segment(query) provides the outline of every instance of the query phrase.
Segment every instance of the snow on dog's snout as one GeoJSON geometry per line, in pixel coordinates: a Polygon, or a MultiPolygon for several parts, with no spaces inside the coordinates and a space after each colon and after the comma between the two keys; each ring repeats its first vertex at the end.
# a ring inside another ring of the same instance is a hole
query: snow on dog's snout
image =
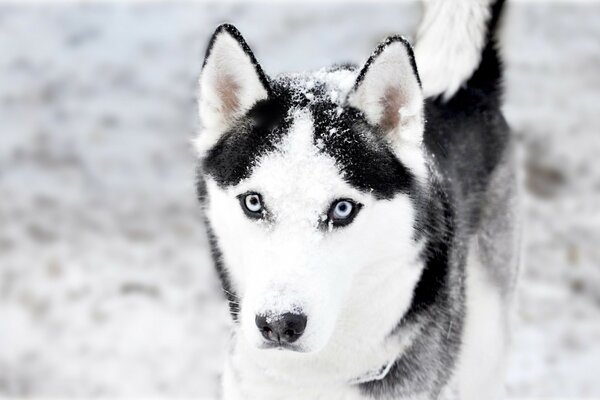
{"type": "Polygon", "coordinates": [[[314,143],[314,128],[312,116],[308,110],[291,110],[292,121],[289,132],[277,149],[260,159],[252,175],[240,184],[237,190],[241,192],[252,191],[260,192],[269,216],[271,226],[267,229],[260,227],[246,237],[244,247],[249,246],[243,261],[250,273],[246,278],[246,291],[242,305],[242,328],[247,338],[259,347],[263,341],[263,337],[255,325],[255,315],[279,316],[286,313],[303,314],[308,319],[305,331],[297,343],[299,350],[308,352],[317,351],[324,346],[332,333],[344,293],[350,283],[350,274],[341,272],[344,268],[344,254],[348,252],[344,241],[337,242],[332,247],[327,237],[329,228],[321,225],[325,222],[330,203],[340,196],[363,200],[364,196],[346,183],[332,158],[320,152],[314,143]]]}

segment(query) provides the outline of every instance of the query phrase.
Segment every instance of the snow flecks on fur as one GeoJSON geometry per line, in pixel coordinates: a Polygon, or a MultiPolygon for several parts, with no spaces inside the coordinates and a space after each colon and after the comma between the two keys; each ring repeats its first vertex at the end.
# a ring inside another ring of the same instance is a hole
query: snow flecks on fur
{"type": "Polygon", "coordinates": [[[343,178],[343,174],[333,158],[323,153],[319,148],[319,143],[314,140],[314,121],[310,112],[302,108],[292,108],[288,117],[291,121],[290,129],[276,149],[257,160],[252,177],[241,185],[251,187],[254,180],[269,184],[268,191],[271,197],[264,198],[266,205],[274,215],[274,219],[292,220],[304,224],[315,226],[321,221],[330,201],[335,200],[332,196],[336,189],[334,182],[339,185],[343,178]],[[278,207],[269,207],[270,202],[278,207]]]}
{"type": "Polygon", "coordinates": [[[299,93],[305,95],[310,102],[321,101],[328,101],[338,105],[340,108],[344,106],[347,96],[356,80],[357,72],[353,69],[346,69],[342,68],[333,70],[329,68],[323,68],[318,70],[309,72],[285,74],[278,78],[288,81],[291,87],[299,93]]]}
{"type": "MultiPolygon", "coordinates": [[[[275,307],[271,310],[267,311],[264,315],[268,324],[270,324],[278,321],[282,318],[282,314],[277,312],[273,312],[272,310],[276,310],[283,309],[283,307],[278,307],[280,308],[275,307]]],[[[300,307],[292,304],[292,305],[286,308],[286,312],[293,314],[302,315],[304,310],[300,307]]],[[[283,294],[281,297],[282,298],[286,297],[283,294]]]]}

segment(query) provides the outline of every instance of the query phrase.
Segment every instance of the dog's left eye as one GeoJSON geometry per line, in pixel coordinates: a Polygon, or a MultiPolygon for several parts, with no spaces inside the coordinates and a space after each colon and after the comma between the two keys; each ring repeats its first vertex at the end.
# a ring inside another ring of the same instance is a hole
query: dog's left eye
{"type": "Polygon", "coordinates": [[[252,218],[261,218],[265,212],[264,207],[261,195],[257,193],[251,192],[253,193],[248,193],[238,196],[241,204],[242,208],[246,215],[252,218]]]}
{"type": "Polygon", "coordinates": [[[343,226],[347,225],[352,222],[362,205],[354,202],[354,201],[347,199],[341,199],[333,202],[328,213],[328,220],[335,226],[343,226]]]}

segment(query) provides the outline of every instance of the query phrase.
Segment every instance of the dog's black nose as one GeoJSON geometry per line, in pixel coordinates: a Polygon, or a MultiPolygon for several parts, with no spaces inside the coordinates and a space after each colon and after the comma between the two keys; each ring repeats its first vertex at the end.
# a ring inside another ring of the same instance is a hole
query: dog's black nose
{"type": "Polygon", "coordinates": [[[267,341],[279,343],[293,343],[303,334],[307,323],[307,318],[304,314],[285,313],[277,316],[272,316],[256,315],[255,322],[262,335],[267,341]]]}

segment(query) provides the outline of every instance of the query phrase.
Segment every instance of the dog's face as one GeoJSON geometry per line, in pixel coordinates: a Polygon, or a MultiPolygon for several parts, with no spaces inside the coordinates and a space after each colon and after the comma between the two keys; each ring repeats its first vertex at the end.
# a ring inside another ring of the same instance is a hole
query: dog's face
{"type": "Polygon", "coordinates": [[[392,330],[408,307],[421,270],[414,264],[419,251],[415,230],[416,219],[415,194],[425,182],[427,171],[421,145],[423,129],[423,100],[410,46],[398,37],[390,38],[378,48],[362,70],[339,68],[307,74],[287,75],[271,79],[266,76],[238,32],[232,26],[221,26],[211,40],[200,80],[200,115],[204,127],[196,142],[202,165],[202,197],[212,233],[223,280],[230,297],[239,307],[239,314],[235,316],[248,343],[253,347],[285,349],[308,353],[317,353],[341,336],[382,338],[392,330]],[[385,290],[392,281],[395,286],[392,294],[385,290]]]}

